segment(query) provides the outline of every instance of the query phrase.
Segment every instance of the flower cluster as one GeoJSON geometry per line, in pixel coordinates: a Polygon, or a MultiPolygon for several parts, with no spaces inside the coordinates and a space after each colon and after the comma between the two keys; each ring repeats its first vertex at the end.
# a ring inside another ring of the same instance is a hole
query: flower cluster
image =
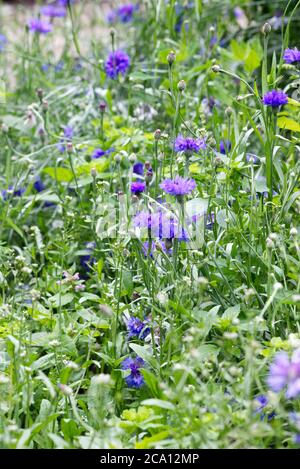
{"type": "Polygon", "coordinates": [[[123,51],[122,50],[118,50],[110,53],[105,63],[105,70],[107,77],[112,78],[110,79],[115,79],[120,75],[124,76],[129,68],[130,66],[130,59],[128,55],[123,51]]]}
{"type": "Polygon", "coordinates": [[[143,359],[137,356],[137,357],[133,358],[129,357],[124,360],[123,361],[121,366],[123,370],[130,370],[130,375],[126,376],[125,381],[129,388],[130,387],[135,388],[139,388],[143,386],[144,384],[144,378],[140,371],[140,369],[144,367],[145,364],[143,359]]]}

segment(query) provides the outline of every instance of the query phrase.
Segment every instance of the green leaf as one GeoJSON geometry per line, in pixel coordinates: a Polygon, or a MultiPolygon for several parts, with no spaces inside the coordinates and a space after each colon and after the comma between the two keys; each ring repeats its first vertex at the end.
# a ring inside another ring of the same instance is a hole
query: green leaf
{"type": "Polygon", "coordinates": [[[280,116],[277,121],[277,124],[279,128],[289,130],[296,132],[300,132],[300,124],[298,123],[294,120],[285,116],[280,116]]]}
{"type": "Polygon", "coordinates": [[[154,407],[157,407],[168,410],[175,410],[175,406],[171,402],[159,399],[147,399],[142,402],[142,405],[154,407]]]}
{"type": "Polygon", "coordinates": [[[67,168],[61,167],[53,168],[55,167],[47,167],[42,171],[46,174],[47,174],[54,179],[60,182],[69,182],[73,180],[73,174],[71,170],[67,168]]]}
{"type": "Polygon", "coordinates": [[[52,306],[57,308],[63,306],[64,306],[72,302],[74,298],[74,295],[69,293],[68,293],[64,295],[60,295],[59,293],[49,298],[49,300],[52,304],[52,306]]]}

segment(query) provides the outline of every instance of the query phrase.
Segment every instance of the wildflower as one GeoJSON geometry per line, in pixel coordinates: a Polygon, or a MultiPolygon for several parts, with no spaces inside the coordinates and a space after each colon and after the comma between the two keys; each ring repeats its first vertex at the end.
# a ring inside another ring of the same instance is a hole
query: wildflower
{"type": "Polygon", "coordinates": [[[144,360],[141,358],[137,356],[136,358],[131,358],[129,357],[124,360],[121,365],[123,370],[130,370],[130,373],[125,379],[126,384],[130,387],[135,388],[139,388],[143,386],[144,384],[144,378],[142,374],[141,374],[139,370],[144,367],[144,360]]]}
{"type": "Polygon", "coordinates": [[[140,182],[136,181],[131,183],[131,192],[136,194],[138,195],[142,193],[145,189],[146,188],[146,184],[144,182],[140,182]]]}
{"type": "Polygon", "coordinates": [[[60,6],[55,4],[51,4],[41,7],[40,11],[42,15],[53,18],[56,17],[65,17],[66,15],[66,9],[64,6],[60,6]]]}
{"type": "Polygon", "coordinates": [[[25,191],[25,188],[14,189],[13,186],[9,186],[8,189],[2,190],[1,193],[3,200],[5,200],[5,201],[12,197],[21,197],[25,191]]]}
{"type": "Polygon", "coordinates": [[[7,43],[7,39],[5,35],[1,34],[0,35],[0,52],[4,50],[4,48],[7,43]]]}
{"type": "Polygon", "coordinates": [[[289,357],[287,352],[279,352],[275,355],[275,359],[271,365],[269,373],[267,382],[269,387],[275,392],[279,392],[283,389],[286,388],[285,394],[287,398],[292,398],[297,397],[300,393],[300,349],[298,349],[293,352],[291,359],[289,357]]]}
{"type": "Polygon", "coordinates": [[[255,405],[256,409],[255,412],[256,414],[260,414],[260,419],[263,420],[264,420],[265,416],[267,416],[267,420],[269,421],[273,419],[275,415],[275,413],[274,411],[268,414],[265,413],[266,407],[268,406],[269,402],[267,396],[263,395],[259,395],[255,397],[255,405]]]}
{"type": "Polygon", "coordinates": [[[263,104],[267,106],[270,106],[274,108],[284,105],[288,103],[288,97],[283,91],[275,89],[271,91],[266,93],[263,97],[263,104]]]}
{"type": "Polygon", "coordinates": [[[97,159],[103,156],[108,155],[116,150],[113,148],[107,149],[109,150],[104,150],[100,148],[97,149],[95,149],[92,155],[92,159],[97,159]]]}
{"type": "Polygon", "coordinates": [[[196,183],[193,179],[189,179],[178,176],[176,176],[175,179],[165,179],[160,185],[161,189],[165,192],[171,195],[178,196],[182,196],[188,194],[193,191],[196,187],[196,183]]]}
{"type": "Polygon", "coordinates": [[[291,64],[295,62],[300,62],[300,52],[296,47],[292,49],[289,48],[285,49],[283,58],[286,64],[291,64]]]}
{"type": "Polygon", "coordinates": [[[225,155],[226,154],[229,152],[230,152],[231,148],[231,142],[228,140],[224,140],[226,141],[221,140],[220,143],[220,153],[225,155]]]}
{"type": "Polygon", "coordinates": [[[256,155],[251,153],[247,153],[246,156],[246,158],[247,162],[255,164],[259,164],[260,162],[260,158],[256,155]]]}
{"type": "Polygon", "coordinates": [[[144,167],[143,163],[139,162],[136,162],[133,167],[133,172],[134,174],[141,175],[142,176],[144,172],[144,167]]]}
{"type": "Polygon", "coordinates": [[[133,18],[134,13],[137,9],[137,6],[133,4],[129,3],[130,4],[126,4],[120,7],[116,10],[116,13],[122,23],[126,23],[130,22],[133,18]]]}
{"type": "Polygon", "coordinates": [[[40,193],[41,192],[45,190],[46,188],[46,187],[40,178],[39,178],[37,179],[36,179],[33,185],[34,189],[38,192],[40,193]]]}
{"type": "Polygon", "coordinates": [[[30,31],[33,32],[42,34],[46,34],[52,31],[52,26],[49,22],[36,18],[34,18],[29,21],[28,26],[30,31]]]}
{"type": "Polygon", "coordinates": [[[185,138],[181,135],[180,135],[176,138],[175,145],[175,151],[178,152],[184,152],[189,154],[194,153],[192,152],[198,153],[200,149],[204,149],[206,148],[206,144],[204,139],[185,138]]]}
{"type": "Polygon", "coordinates": [[[124,52],[122,50],[118,50],[110,53],[105,63],[105,68],[106,74],[108,77],[112,79],[116,79],[120,73],[123,77],[126,73],[130,65],[130,59],[128,55],[124,52]]]}
{"type": "Polygon", "coordinates": [[[208,97],[210,98],[203,98],[201,102],[201,104],[203,112],[207,117],[211,116],[214,108],[219,106],[219,101],[214,99],[213,97],[208,97]]]}
{"type": "Polygon", "coordinates": [[[135,337],[140,338],[138,339],[143,339],[150,333],[150,329],[147,325],[147,322],[143,322],[138,318],[131,316],[133,317],[130,317],[127,323],[128,337],[129,339],[135,337]]]}

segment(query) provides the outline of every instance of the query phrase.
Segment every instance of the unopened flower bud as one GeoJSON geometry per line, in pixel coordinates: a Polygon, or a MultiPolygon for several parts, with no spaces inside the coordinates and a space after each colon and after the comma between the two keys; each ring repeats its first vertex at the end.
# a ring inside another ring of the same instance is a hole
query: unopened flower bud
{"type": "Polygon", "coordinates": [[[49,104],[47,100],[43,100],[42,103],[42,108],[43,112],[47,112],[49,107],[49,104]]]}
{"type": "Polygon", "coordinates": [[[159,140],[161,137],[162,132],[160,131],[162,130],[158,129],[156,131],[155,129],[154,136],[155,140],[159,140]]]}
{"type": "Polygon", "coordinates": [[[214,73],[219,73],[221,69],[222,68],[218,65],[216,64],[212,66],[211,69],[214,73]]]}
{"type": "Polygon", "coordinates": [[[73,151],[73,146],[72,142],[67,142],[66,147],[66,149],[68,153],[72,153],[73,151]]]}
{"type": "Polygon", "coordinates": [[[181,92],[185,90],[186,88],[186,82],[184,80],[180,80],[177,85],[178,90],[181,92]]]}
{"type": "Polygon", "coordinates": [[[36,93],[41,102],[42,102],[43,96],[44,96],[44,92],[42,88],[37,88],[36,93]]]}
{"type": "Polygon", "coordinates": [[[147,171],[148,170],[151,168],[151,164],[150,161],[147,160],[145,163],[145,167],[147,171]]]}
{"type": "Polygon", "coordinates": [[[120,154],[116,154],[114,157],[114,161],[117,163],[119,163],[121,160],[121,155],[120,154]]]}
{"type": "Polygon", "coordinates": [[[97,169],[94,167],[92,167],[91,170],[91,176],[94,178],[96,178],[97,174],[97,169]]]}
{"type": "Polygon", "coordinates": [[[130,163],[135,163],[137,160],[137,158],[135,154],[133,152],[131,155],[130,153],[129,159],[130,163]]]}
{"type": "Polygon", "coordinates": [[[290,236],[293,237],[297,236],[298,232],[296,228],[294,227],[293,226],[290,230],[290,236]]]}
{"type": "Polygon", "coordinates": [[[168,63],[171,67],[174,62],[176,58],[175,52],[173,51],[172,51],[168,54],[167,59],[168,63]]]}
{"type": "Polygon", "coordinates": [[[106,103],[103,101],[102,100],[99,104],[99,109],[101,113],[104,113],[106,109],[106,103]]]}
{"type": "Polygon", "coordinates": [[[263,25],[262,29],[262,33],[266,36],[269,34],[270,34],[272,28],[270,24],[267,22],[263,25]]]}
{"type": "Polygon", "coordinates": [[[225,109],[225,114],[229,117],[232,115],[233,111],[233,110],[230,106],[225,109]]]}

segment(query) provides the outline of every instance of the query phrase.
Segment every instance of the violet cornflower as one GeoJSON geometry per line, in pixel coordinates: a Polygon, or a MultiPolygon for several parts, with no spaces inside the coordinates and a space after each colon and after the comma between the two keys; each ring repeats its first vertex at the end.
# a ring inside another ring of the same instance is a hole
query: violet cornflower
{"type": "Polygon", "coordinates": [[[174,147],[176,152],[184,152],[189,154],[194,153],[198,153],[200,149],[204,149],[206,148],[206,144],[204,139],[199,139],[189,138],[191,137],[186,138],[181,135],[179,135],[176,139],[175,143],[175,147],[174,147]]]}
{"type": "Polygon", "coordinates": [[[121,366],[123,370],[130,370],[130,374],[125,378],[125,381],[129,388],[130,387],[135,388],[139,388],[143,386],[144,384],[144,378],[140,371],[140,368],[143,368],[145,363],[143,359],[137,356],[138,357],[134,358],[129,357],[125,359],[124,359],[121,366]]]}
{"type": "Polygon", "coordinates": [[[127,323],[128,337],[130,339],[134,337],[136,337],[143,340],[150,333],[150,329],[147,324],[147,322],[142,322],[139,318],[135,317],[131,316],[133,317],[130,317],[127,323]]]}
{"type": "Polygon", "coordinates": [[[231,149],[231,142],[228,140],[221,140],[220,143],[220,153],[226,155],[228,151],[229,153],[231,149]]]}
{"type": "Polygon", "coordinates": [[[1,193],[3,200],[8,200],[9,198],[16,197],[21,197],[25,191],[25,188],[14,189],[13,186],[9,186],[8,189],[2,190],[1,193]]]}
{"type": "Polygon", "coordinates": [[[67,12],[66,13],[66,9],[64,6],[60,6],[56,4],[48,4],[50,5],[46,5],[40,8],[40,11],[42,15],[52,18],[59,17],[65,17],[67,12]]]}
{"type": "Polygon", "coordinates": [[[292,49],[289,48],[285,49],[283,57],[285,63],[290,64],[297,62],[295,63],[300,63],[300,52],[296,47],[292,49]]]}
{"type": "Polygon", "coordinates": [[[184,178],[180,176],[176,176],[175,179],[166,179],[160,184],[160,188],[165,192],[171,195],[176,196],[181,196],[186,195],[193,191],[196,187],[196,183],[194,179],[190,179],[184,178]]]}
{"type": "Polygon", "coordinates": [[[124,52],[122,50],[118,50],[110,53],[105,63],[105,69],[107,77],[112,78],[110,79],[115,79],[117,78],[119,74],[123,76],[125,75],[127,71],[130,66],[130,59],[128,55],[124,52]]]}
{"type": "Polygon", "coordinates": [[[133,18],[134,13],[137,9],[137,6],[131,3],[127,4],[126,4],[120,7],[116,10],[116,14],[122,23],[126,23],[130,22],[133,18]]]}
{"type": "Polygon", "coordinates": [[[142,162],[136,162],[133,166],[133,173],[139,175],[141,175],[141,177],[144,173],[144,166],[142,162]]]}
{"type": "Polygon", "coordinates": [[[49,22],[42,20],[38,18],[32,18],[28,23],[28,27],[31,32],[33,32],[41,34],[46,34],[52,31],[52,26],[49,22]]]}
{"type": "Polygon", "coordinates": [[[146,184],[143,182],[136,181],[131,183],[131,192],[138,195],[145,191],[146,187],[146,184]]]}
{"type": "Polygon", "coordinates": [[[275,356],[273,363],[271,365],[267,381],[269,388],[275,392],[279,392],[284,389],[286,389],[285,396],[288,398],[294,398],[300,395],[300,348],[295,350],[290,359],[287,352],[278,352],[275,356]]]}
{"type": "Polygon", "coordinates": [[[263,104],[267,106],[272,106],[270,107],[276,108],[282,105],[284,105],[288,103],[288,97],[283,91],[274,89],[271,91],[266,93],[263,97],[263,104]]]}

